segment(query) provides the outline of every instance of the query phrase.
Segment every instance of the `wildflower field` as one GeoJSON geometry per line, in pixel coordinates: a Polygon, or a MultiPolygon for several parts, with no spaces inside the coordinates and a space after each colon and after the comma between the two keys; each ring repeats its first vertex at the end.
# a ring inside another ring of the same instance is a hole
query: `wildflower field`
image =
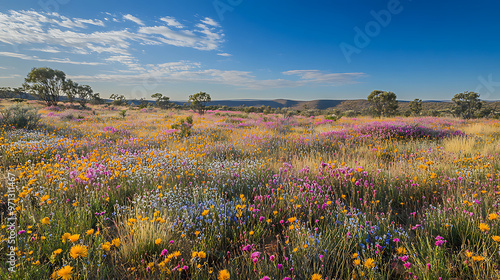
{"type": "Polygon", "coordinates": [[[500,195],[500,122],[496,120],[463,120],[451,118],[342,118],[334,122],[322,116],[309,117],[220,111],[209,111],[203,115],[188,111],[150,109],[130,110],[119,117],[120,110],[97,105],[87,110],[44,108],[37,104],[42,118],[39,129],[29,131],[5,126],[0,133],[1,178],[0,279],[346,279],[498,279],[500,255],[499,201],[500,195]]]}

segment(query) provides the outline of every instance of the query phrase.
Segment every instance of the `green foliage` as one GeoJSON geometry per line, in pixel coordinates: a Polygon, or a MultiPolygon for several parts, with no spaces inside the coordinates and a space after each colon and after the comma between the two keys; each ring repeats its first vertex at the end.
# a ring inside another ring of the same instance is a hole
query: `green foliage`
{"type": "Polygon", "coordinates": [[[24,89],[41,100],[47,103],[47,106],[57,105],[60,95],[64,92],[66,81],[66,74],[60,70],[56,70],[49,68],[33,68],[25,79],[25,83],[23,85],[24,89]]]}
{"type": "Polygon", "coordinates": [[[12,126],[16,128],[35,129],[38,125],[38,123],[42,117],[38,114],[36,109],[25,106],[16,105],[5,109],[1,111],[1,117],[0,124],[8,126],[12,126]]]}
{"type": "Polygon", "coordinates": [[[122,95],[117,95],[113,94],[109,97],[114,101],[112,101],[112,105],[120,106],[124,106],[127,105],[127,101],[125,97],[122,95]]]}
{"type": "Polygon", "coordinates": [[[165,109],[170,107],[172,105],[170,102],[170,98],[166,96],[164,96],[160,93],[156,93],[151,96],[151,97],[155,99],[156,99],[155,106],[165,109]]]}
{"type": "Polygon", "coordinates": [[[125,118],[127,110],[121,110],[119,113],[119,115],[123,118],[125,118]]]}
{"type": "Polygon", "coordinates": [[[398,103],[396,94],[392,92],[381,91],[379,90],[375,90],[368,96],[367,100],[373,105],[372,107],[373,111],[377,117],[383,116],[387,117],[391,116],[395,114],[398,107],[398,103]]]}
{"type": "Polygon", "coordinates": [[[192,133],[193,120],[192,116],[189,116],[185,118],[187,119],[181,119],[176,123],[171,126],[172,129],[178,129],[179,131],[179,133],[178,133],[181,138],[190,136],[192,133]]]}
{"type": "Polygon", "coordinates": [[[414,101],[411,101],[409,105],[410,109],[413,114],[417,116],[420,115],[420,114],[422,110],[422,100],[420,99],[414,99],[414,101]]]}
{"type": "Polygon", "coordinates": [[[189,96],[189,102],[191,102],[191,107],[195,110],[201,115],[205,113],[206,107],[206,103],[211,102],[211,96],[205,92],[200,92],[189,96]]]}
{"type": "Polygon", "coordinates": [[[139,108],[142,109],[148,107],[148,102],[143,98],[141,98],[140,101],[139,108]]]}
{"type": "Polygon", "coordinates": [[[475,92],[471,92],[465,91],[466,92],[456,94],[452,100],[455,104],[454,111],[456,115],[461,117],[465,119],[470,119],[475,117],[475,113],[481,109],[483,105],[479,98],[480,94],[475,92]]]}

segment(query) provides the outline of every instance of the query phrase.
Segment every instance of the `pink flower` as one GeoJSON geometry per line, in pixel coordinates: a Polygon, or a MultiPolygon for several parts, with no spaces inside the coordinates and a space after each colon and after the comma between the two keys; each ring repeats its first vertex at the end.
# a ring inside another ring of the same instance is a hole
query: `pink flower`
{"type": "Polygon", "coordinates": [[[271,279],[267,276],[264,276],[264,277],[259,280],[269,280],[271,279]]]}
{"type": "Polygon", "coordinates": [[[270,258],[271,261],[274,261],[275,257],[274,255],[271,255],[270,258]]]}
{"type": "Polygon", "coordinates": [[[404,262],[406,262],[408,259],[409,258],[408,255],[405,255],[399,258],[404,262]]]}
{"type": "Polygon", "coordinates": [[[277,267],[279,270],[282,270],[283,267],[282,264],[278,264],[277,267]]]}
{"type": "Polygon", "coordinates": [[[409,269],[411,267],[411,263],[407,262],[405,262],[404,265],[406,269],[409,269]]]}
{"type": "Polygon", "coordinates": [[[168,254],[168,250],[167,249],[163,249],[161,253],[161,256],[167,255],[168,254]]]}
{"type": "Polygon", "coordinates": [[[431,264],[429,263],[426,264],[428,270],[429,269],[431,268],[431,264]]]}
{"type": "Polygon", "coordinates": [[[250,258],[255,259],[255,258],[259,258],[261,254],[259,253],[261,252],[255,252],[251,254],[250,258]]]}
{"type": "Polygon", "coordinates": [[[245,251],[249,251],[253,248],[252,247],[251,245],[245,245],[247,246],[243,246],[242,250],[245,251]]]}

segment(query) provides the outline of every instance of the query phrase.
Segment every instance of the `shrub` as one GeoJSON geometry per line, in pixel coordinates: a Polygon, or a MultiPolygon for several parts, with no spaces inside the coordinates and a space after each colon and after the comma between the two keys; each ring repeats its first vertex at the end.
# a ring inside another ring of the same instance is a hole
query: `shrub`
{"type": "Polygon", "coordinates": [[[36,108],[32,108],[25,106],[16,105],[5,109],[1,111],[1,117],[0,124],[6,125],[8,126],[12,126],[16,128],[35,129],[38,125],[39,120],[40,122],[41,116],[37,112],[36,108]]]}
{"type": "Polygon", "coordinates": [[[171,126],[172,129],[176,129],[180,131],[178,133],[180,137],[185,137],[190,136],[192,131],[193,121],[192,116],[189,116],[185,119],[181,119],[176,123],[171,126]]]}

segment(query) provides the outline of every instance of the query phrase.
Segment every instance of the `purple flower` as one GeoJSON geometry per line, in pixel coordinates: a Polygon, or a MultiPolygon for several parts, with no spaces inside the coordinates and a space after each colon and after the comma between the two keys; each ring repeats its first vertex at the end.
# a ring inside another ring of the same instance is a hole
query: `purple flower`
{"type": "MultiPolygon", "coordinates": [[[[262,216],[259,218],[259,222],[261,222],[266,218],[262,216]]],[[[267,277],[267,276],[266,275],[266,277],[267,277]]]]}
{"type": "Polygon", "coordinates": [[[245,245],[247,246],[243,246],[242,250],[245,251],[249,251],[253,248],[252,247],[251,245],[245,245]]]}
{"type": "Polygon", "coordinates": [[[274,255],[271,255],[270,258],[271,261],[274,261],[275,257],[274,255]]]}
{"type": "Polygon", "coordinates": [[[284,277],[284,279],[282,280],[292,280],[292,278],[288,277],[284,277]]]}
{"type": "Polygon", "coordinates": [[[282,270],[283,266],[282,264],[278,264],[277,267],[279,270],[282,270]]]}
{"type": "Polygon", "coordinates": [[[18,235],[22,234],[26,232],[25,230],[20,230],[19,232],[18,230],[18,235]]]}

